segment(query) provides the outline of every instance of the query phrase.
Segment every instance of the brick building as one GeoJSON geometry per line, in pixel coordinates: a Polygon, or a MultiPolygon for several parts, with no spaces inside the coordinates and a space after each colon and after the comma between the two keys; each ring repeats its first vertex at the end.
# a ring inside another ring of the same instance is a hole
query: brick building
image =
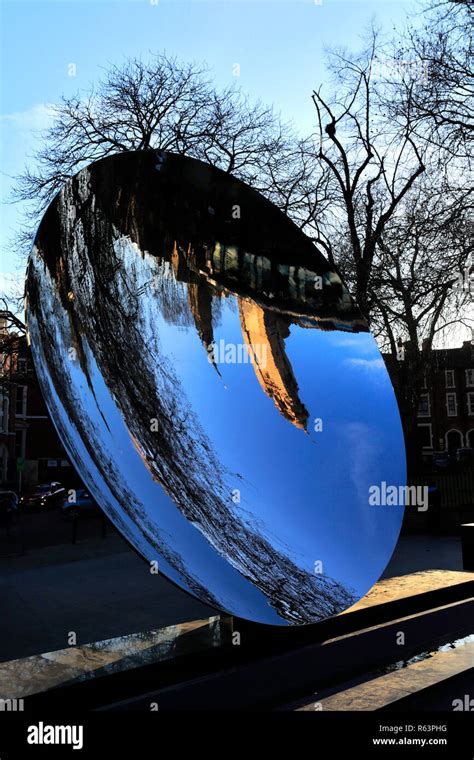
{"type": "Polygon", "coordinates": [[[78,478],[68,459],[47,411],[39,386],[28,346],[24,336],[19,336],[13,350],[3,362],[0,384],[0,399],[2,412],[0,416],[0,483],[22,491],[39,483],[46,483],[57,481],[69,485],[77,485],[78,478]]]}
{"type": "Polygon", "coordinates": [[[470,341],[466,341],[458,348],[432,350],[430,365],[426,374],[418,411],[418,427],[420,435],[420,441],[424,451],[443,450],[452,450],[460,448],[474,448],[474,347],[470,341]]]}
{"type": "Polygon", "coordinates": [[[9,470],[15,455],[15,420],[16,398],[16,384],[6,379],[0,378],[0,483],[8,482],[9,470]]]}
{"type": "MultiPolygon", "coordinates": [[[[466,340],[460,348],[434,349],[429,352],[418,409],[416,423],[417,434],[414,449],[410,449],[413,456],[426,455],[436,451],[452,451],[462,448],[474,448],[474,343],[466,340]]],[[[408,360],[395,360],[391,354],[384,357],[397,394],[405,390],[405,383],[409,383],[408,375],[411,371],[409,358],[410,344],[404,344],[404,355],[408,360]]]]}

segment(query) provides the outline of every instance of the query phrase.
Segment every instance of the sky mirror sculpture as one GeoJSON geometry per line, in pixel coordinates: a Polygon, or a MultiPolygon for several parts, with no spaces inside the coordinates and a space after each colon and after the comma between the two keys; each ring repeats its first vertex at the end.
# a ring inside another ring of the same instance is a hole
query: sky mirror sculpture
{"type": "Polygon", "coordinates": [[[395,547],[403,518],[403,506],[371,503],[370,488],[384,483],[399,486],[405,483],[405,452],[397,404],[383,360],[363,318],[338,275],[312,243],[286,216],[250,187],[215,168],[191,158],[149,151],[118,154],[94,163],[71,178],[50,205],[37,232],[27,271],[27,325],[35,366],[49,411],[70,457],[86,485],[115,526],[147,561],[157,561],[160,572],[184,589],[214,607],[257,622],[279,625],[309,624],[341,612],[356,602],[380,577],[395,547]]]}

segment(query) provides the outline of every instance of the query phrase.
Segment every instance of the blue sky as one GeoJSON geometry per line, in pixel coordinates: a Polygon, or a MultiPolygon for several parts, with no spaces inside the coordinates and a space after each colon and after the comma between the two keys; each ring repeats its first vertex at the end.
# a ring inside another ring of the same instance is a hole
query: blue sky
{"type": "MultiPolygon", "coordinates": [[[[274,104],[285,120],[292,120],[303,133],[312,129],[314,114],[310,95],[327,77],[324,64],[324,49],[328,46],[356,46],[372,18],[389,32],[396,25],[402,25],[407,11],[413,10],[413,2],[382,0],[363,2],[355,0],[323,0],[321,5],[309,0],[266,0],[262,2],[217,0],[213,2],[152,0],[56,0],[52,2],[21,0],[0,2],[1,22],[1,74],[0,137],[2,170],[0,196],[2,203],[9,197],[11,177],[19,173],[39,143],[35,134],[49,122],[48,104],[57,102],[62,94],[69,95],[96,82],[105,68],[130,56],[146,57],[155,52],[173,54],[184,60],[194,60],[208,63],[218,86],[229,85],[236,81],[251,98],[274,104]],[[76,64],[76,77],[67,75],[70,63],[76,64]],[[233,77],[234,63],[240,63],[240,78],[233,77]]],[[[20,220],[18,206],[3,205],[0,223],[0,292],[5,279],[1,274],[21,271],[25,263],[9,252],[9,242],[20,220]]]]}

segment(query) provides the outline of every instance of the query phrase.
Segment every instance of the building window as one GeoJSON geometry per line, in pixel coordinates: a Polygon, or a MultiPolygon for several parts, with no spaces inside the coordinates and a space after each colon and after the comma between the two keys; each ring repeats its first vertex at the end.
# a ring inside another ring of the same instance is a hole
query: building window
{"type": "Polygon", "coordinates": [[[16,405],[15,412],[17,417],[26,417],[27,405],[27,386],[17,386],[16,405]]]}
{"type": "Polygon", "coordinates": [[[445,370],[445,387],[448,388],[454,388],[455,386],[455,375],[454,370],[445,370]]]}
{"type": "Polygon", "coordinates": [[[455,393],[446,393],[446,402],[447,416],[457,416],[457,399],[455,393]]]}
{"type": "Polygon", "coordinates": [[[418,411],[418,417],[430,417],[430,398],[428,393],[424,393],[420,395],[418,411]]]}
{"type": "Polygon", "coordinates": [[[466,386],[469,387],[474,387],[474,369],[470,368],[472,369],[467,369],[465,370],[466,374],[466,386]]]}
{"type": "Polygon", "coordinates": [[[422,389],[426,389],[428,388],[427,383],[427,378],[426,374],[423,374],[423,378],[422,389]]]}
{"type": "Polygon", "coordinates": [[[17,369],[19,373],[26,373],[28,368],[28,363],[26,358],[19,358],[17,362],[17,369]]]}
{"type": "Polygon", "coordinates": [[[470,416],[474,416],[474,392],[468,392],[467,395],[467,399],[468,415],[470,416]]]}
{"type": "Polygon", "coordinates": [[[432,431],[432,427],[431,423],[418,424],[421,445],[423,449],[433,449],[432,431]]]}
{"type": "Polygon", "coordinates": [[[453,451],[459,448],[463,448],[463,437],[461,432],[454,429],[452,429],[445,434],[445,447],[447,451],[453,451]]]}

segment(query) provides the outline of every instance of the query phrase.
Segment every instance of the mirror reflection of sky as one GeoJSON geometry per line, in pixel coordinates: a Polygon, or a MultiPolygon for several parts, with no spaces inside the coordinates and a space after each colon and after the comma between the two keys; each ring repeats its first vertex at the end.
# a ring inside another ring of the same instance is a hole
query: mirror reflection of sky
{"type": "MultiPolygon", "coordinates": [[[[91,387],[76,362],[64,362],[68,383],[81,407],[82,426],[78,429],[73,425],[45,369],[46,365],[39,340],[33,340],[32,348],[39,376],[54,422],[71,458],[91,492],[112,521],[132,545],[150,562],[157,561],[159,572],[191,593],[207,588],[211,589],[212,601],[242,617],[251,619],[260,614],[268,623],[281,624],[281,619],[268,606],[268,602],[259,590],[246,582],[219,553],[206,551],[205,562],[196,562],[193,574],[198,584],[196,588],[190,587],[186,579],[158,548],[168,543],[179,550],[187,562],[200,556],[199,543],[205,543],[201,537],[196,543],[196,530],[181,514],[159,484],[154,481],[145,470],[142,459],[118,409],[95,364],[93,354],[87,349],[92,381],[91,387]],[[101,453],[101,467],[97,466],[84,443],[85,435],[101,453]],[[117,492],[127,500],[128,511],[122,510],[123,504],[117,497],[117,492]],[[109,472],[115,487],[111,490],[104,472],[109,472]],[[107,420],[107,425],[98,424],[98,416],[107,420]]],[[[31,337],[38,336],[36,320],[32,318],[29,325],[31,337]]],[[[66,340],[62,347],[65,355],[69,346],[66,340]]],[[[59,346],[62,340],[59,333],[56,337],[59,346]]]]}
{"type": "MultiPolygon", "coordinates": [[[[272,624],[307,624],[344,610],[365,594],[381,575],[395,547],[404,513],[402,507],[369,505],[369,488],[384,481],[397,486],[406,482],[402,429],[391,383],[374,339],[365,330],[334,274],[328,288],[326,310],[310,310],[315,273],[293,260],[289,267],[284,258],[242,257],[237,247],[176,245],[163,258],[143,251],[129,235],[121,233],[122,212],[111,222],[105,213],[115,213],[113,204],[101,210],[100,196],[94,196],[88,169],[60,193],[39,231],[29,265],[27,321],[36,368],[45,399],[63,443],[85,483],[117,528],[147,560],[158,560],[160,572],[203,601],[244,618],[272,624]],[[240,361],[227,361],[226,347],[236,351],[240,361]],[[265,291],[254,285],[266,270],[265,291]],[[209,361],[209,345],[217,347],[214,364],[209,361]],[[67,247],[56,245],[58,230],[67,247]],[[276,268],[287,273],[272,280],[276,268]],[[159,430],[150,431],[155,416],[159,430]],[[71,346],[78,356],[70,361],[71,346]],[[345,323],[345,332],[333,327],[345,323]],[[258,360],[249,360],[253,348],[258,360]]],[[[122,198],[133,192],[124,181],[122,198]]],[[[148,232],[135,223],[139,238],[148,232]]],[[[315,257],[316,273],[325,262],[315,257]]]]}
{"type": "MultiPolygon", "coordinates": [[[[258,518],[265,533],[291,553],[296,562],[311,571],[316,560],[322,560],[325,572],[352,587],[361,595],[367,591],[369,577],[372,581],[382,574],[400,530],[401,509],[385,506],[375,507],[368,504],[369,487],[383,480],[396,484],[403,482],[405,455],[400,442],[400,422],[391,384],[375,340],[367,333],[326,332],[292,325],[285,346],[299,386],[299,396],[309,412],[308,434],[293,425],[279,413],[272,399],[263,393],[251,364],[218,363],[221,378],[213,368],[194,328],[173,328],[160,316],[155,324],[164,351],[171,356],[193,407],[199,416],[227,468],[242,475],[242,485],[235,479],[229,483],[229,490],[240,488],[242,501],[233,508],[258,518]],[[321,418],[323,431],[314,432],[314,420],[321,418]]],[[[243,344],[243,339],[235,300],[223,299],[220,325],[214,331],[215,344],[243,344]]]]}
{"type": "MultiPolygon", "coordinates": [[[[241,492],[238,504],[229,499],[229,509],[268,538],[270,543],[290,556],[297,565],[312,574],[315,562],[322,561],[322,571],[362,596],[382,574],[398,537],[402,513],[398,507],[368,505],[368,488],[382,480],[397,484],[404,481],[404,459],[399,418],[390,381],[374,339],[370,334],[308,329],[292,324],[284,345],[299,386],[299,396],[309,413],[307,433],[286,419],[260,385],[252,363],[218,363],[219,374],[213,366],[194,326],[191,313],[177,325],[164,318],[159,293],[151,291],[138,328],[149,348],[158,341],[161,355],[170,358],[193,410],[201,422],[226,471],[229,497],[236,488],[241,492]],[[322,431],[313,430],[316,418],[322,422],[322,431]]],[[[87,348],[88,362],[93,380],[93,394],[78,363],[67,361],[68,382],[80,402],[85,430],[71,432],[70,423],[52,384],[50,390],[59,426],[74,459],[100,502],[105,500],[104,480],[82,444],[81,433],[96,437],[95,446],[107,454],[114,477],[123,480],[125,491],[136,495],[136,517],[163,541],[169,541],[192,564],[196,551],[196,529],[186,521],[155,481],[144,475],[143,461],[111,394],[95,364],[93,353],[87,348]],[[107,427],[97,425],[98,415],[107,421],[107,427]]],[[[243,582],[221,554],[207,551],[205,562],[198,562],[199,584],[210,589],[222,606],[244,616],[255,617],[255,608],[266,604],[259,590],[243,582]]],[[[214,328],[214,343],[241,346],[243,339],[236,296],[214,299],[214,311],[219,312],[214,328]]],[[[130,261],[128,275],[139,290],[152,279],[157,266],[151,257],[140,258],[135,245],[122,241],[121,252],[125,263],[130,261]]],[[[120,528],[147,558],[159,556],[140,535],[137,545],[136,524],[126,515],[120,528]]],[[[179,294],[181,316],[188,310],[186,285],[180,284],[174,291],[179,294]]],[[[177,583],[183,583],[169,562],[160,558],[160,569],[177,583]]],[[[60,330],[54,340],[63,342],[62,351],[65,355],[73,338],[60,330]]],[[[110,493],[106,497],[116,515],[121,507],[110,493]]],[[[268,611],[267,622],[278,622],[277,616],[268,611]]],[[[34,336],[33,319],[29,328],[34,336]]]]}

